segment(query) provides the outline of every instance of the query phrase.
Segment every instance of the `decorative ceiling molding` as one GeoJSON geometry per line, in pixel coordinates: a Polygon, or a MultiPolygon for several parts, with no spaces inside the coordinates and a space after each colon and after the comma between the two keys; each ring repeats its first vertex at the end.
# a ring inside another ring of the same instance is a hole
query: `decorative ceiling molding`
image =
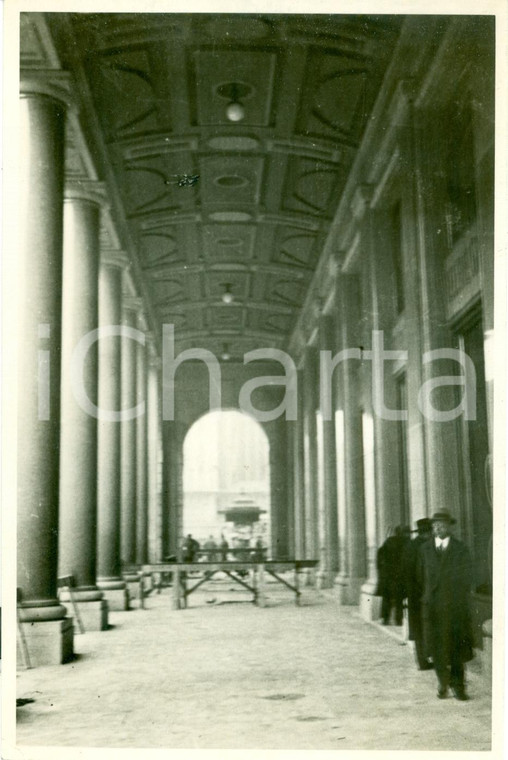
{"type": "Polygon", "coordinates": [[[149,273],[154,272],[167,273],[168,276],[176,276],[198,274],[206,272],[214,273],[218,273],[226,275],[229,273],[262,274],[281,276],[285,278],[294,278],[299,280],[312,276],[314,269],[310,267],[298,266],[294,266],[289,264],[253,263],[208,263],[205,267],[202,263],[194,264],[174,264],[161,262],[150,267],[144,267],[142,270],[149,273]]]}
{"type": "Polygon", "coordinates": [[[34,13],[20,12],[20,60],[22,68],[60,69],[60,62],[57,53],[46,24],[42,13],[34,13]]]}
{"type": "Polygon", "coordinates": [[[175,330],[175,341],[193,339],[200,339],[206,337],[219,338],[230,338],[236,341],[244,339],[257,339],[266,340],[277,344],[283,341],[283,336],[276,338],[272,332],[261,330],[245,330],[240,333],[230,329],[223,329],[218,328],[210,330],[175,330]]]}
{"type": "Polygon", "coordinates": [[[286,316],[292,316],[297,311],[297,307],[285,306],[271,302],[235,301],[231,305],[225,306],[221,299],[210,298],[197,301],[182,301],[174,303],[170,303],[168,299],[162,299],[155,304],[161,313],[173,313],[188,312],[213,307],[217,307],[229,311],[233,311],[233,309],[247,309],[256,312],[267,312],[271,314],[286,316]],[[163,308],[167,303],[167,309],[163,308]]]}

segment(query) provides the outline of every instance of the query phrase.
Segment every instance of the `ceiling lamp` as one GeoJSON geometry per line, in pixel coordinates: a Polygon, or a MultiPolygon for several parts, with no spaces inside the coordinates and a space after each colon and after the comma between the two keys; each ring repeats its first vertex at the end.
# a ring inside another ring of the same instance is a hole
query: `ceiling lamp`
{"type": "Polygon", "coordinates": [[[217,94],[228,101],[225,112],[227,120],[236,123],[242,121],[245,117],[245,109],[242,101],[249,96],[252,90],[251,86],[244,83],[232,82],[228,82],[217,88],[217,94]]]}
{"type": "Polygon", "coordinates": [[[231,357],[229,350],[229,344],[225,343],[223,345],[222,355],[221,353],[221,359],[224,361],[229,361],[231,357]]]}
{"type": "Polygon", "coordinates": [[[245,110],[242,104],[239,102],[231,101],[227,106],[226,111],[226,115],[229,121],[236,122],[242,121],[245,115],[245,110]]]}
{"type": "Polygon", "coordinates": [[[225,283],[225,288],[224,293],[223,293],[221,298],[222,298],[223,303],[228,305],[232,303],[234,299],[234,297],[231,291],[231,284],[229,283],[225,283]]]}

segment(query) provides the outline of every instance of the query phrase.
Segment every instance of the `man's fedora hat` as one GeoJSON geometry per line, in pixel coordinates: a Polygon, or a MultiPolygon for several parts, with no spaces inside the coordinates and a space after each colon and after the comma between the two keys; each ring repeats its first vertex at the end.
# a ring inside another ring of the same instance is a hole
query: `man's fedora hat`
{"type": "Polygon", "coordinates": [[[455,524],[456,522],[455,518],[452,517],[448,511],[440,511],[434,513],[431,519],[432,522],[440,521],[447,522],[451,524],[455,524]]]}
{"type": "Polygon", "coordinates": [[[430,530],[432,526],[432,520],[429,518],[422,518],[416,521],[417,530],[421,531],[430,530]]]}

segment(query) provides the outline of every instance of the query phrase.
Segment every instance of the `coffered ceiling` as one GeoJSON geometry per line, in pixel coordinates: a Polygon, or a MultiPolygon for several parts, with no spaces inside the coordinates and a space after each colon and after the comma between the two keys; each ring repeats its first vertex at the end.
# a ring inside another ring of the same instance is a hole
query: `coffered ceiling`
{"type": "Polygon", "coordinates": [[[138,14],[46,14],[63,66],[79,73],[88,93],[89,132],[98,131],[129,235],[153,314],[159,322],[174,323],[179,348],[206,347],[218,354],[226,349],[235,358],[256,347],[285,347],[305,297],[399,31],[400,17],[266,15],[138,14]],[[239,122],[228,119],[227,107],[232,98],[241,104],[245,114],[239,122]],[[229,289],[234,299],[227,305],[221,297],[229,289]]]}

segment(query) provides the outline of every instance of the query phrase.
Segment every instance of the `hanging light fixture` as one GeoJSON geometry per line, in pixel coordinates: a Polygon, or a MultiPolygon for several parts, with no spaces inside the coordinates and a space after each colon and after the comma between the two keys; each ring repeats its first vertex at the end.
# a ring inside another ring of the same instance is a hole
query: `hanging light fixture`
{"type": "Polygon", "coordinates": [[[252,89],[250,86],[243,83],[229,82],[219,87],[217,91],[220,96],[228,100],[225,113],[228,120],[236,123],[242,121],[245,117],[245,108],[241,100],[249,95],[252,89]]]}
{"type": "Polygon", "coordinates": [[[238,91],[238,83],[232,83],[231,88],[231,100],[226,109],[226,115],[229,120],[233,122],[238,122],[244,119],[245,114],[245,110],[243,106],[239,101],[240,95],[238,91]]]}
{"type": "Polygon", "coordinates": [[[231,357],[229,350],[229,344],[224,342],[222,351],[221,358],[224,361],[228,361],[231,357]]]}
{"type": "Polygon", "coordinates": [[[231,291],[231,284],[229,283],[225,283],[225,288],[224,292],[221,297],[223,302],[223,303],[228,305],[232,303],[234,299],[233,293],[231,291]]]}
{"type": "Polygon", "coordinates": [[[231,101],[227,106],[226,111],[226,115],[229,121],[236,122],[242,121],[245,115],[245,110],[242,104],[239,102],[231,101]]]}

